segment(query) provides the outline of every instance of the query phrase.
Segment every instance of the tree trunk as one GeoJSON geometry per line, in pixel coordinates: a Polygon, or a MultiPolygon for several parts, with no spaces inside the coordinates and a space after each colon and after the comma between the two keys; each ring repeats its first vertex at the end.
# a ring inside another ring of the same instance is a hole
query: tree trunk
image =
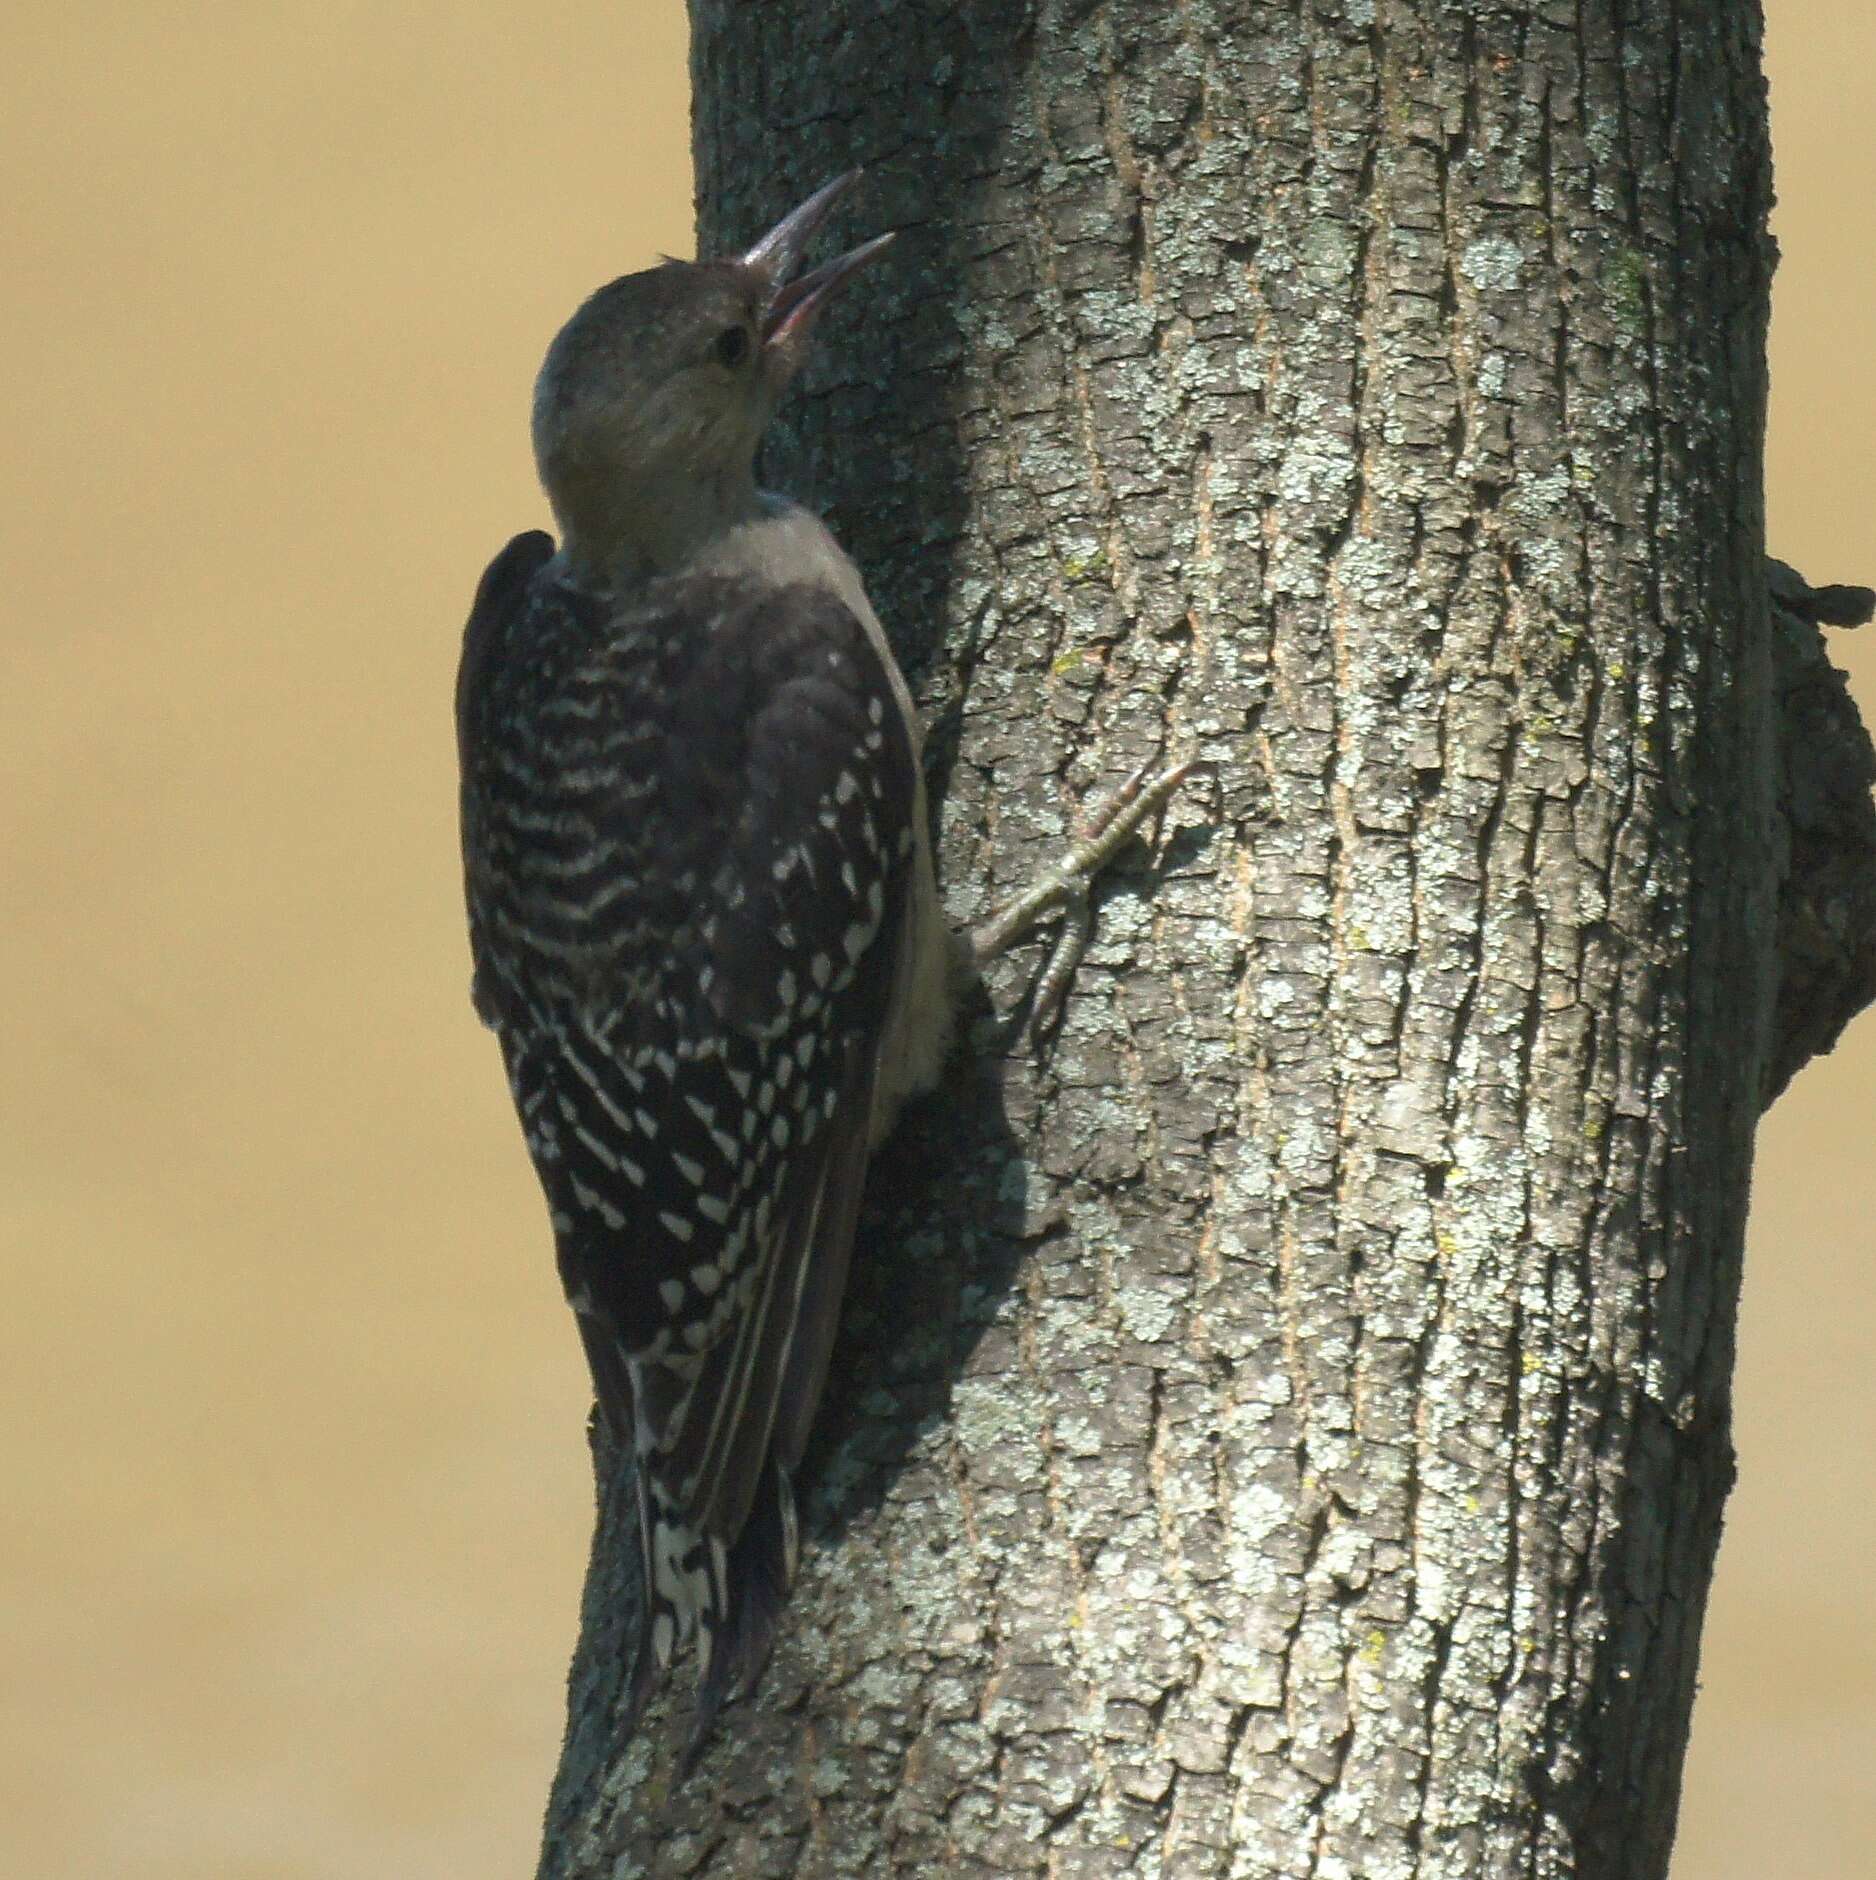
{"type": "Polygon", "coordinates": [[[1099,934],[1057,1035],[1038,1051],[1016,1040],[1027,960],[998,971],[948,1079],[877,1162],[842,1342],[808,1475],[803,1573],[760,1699],[730,1712],[695,1778],[674,1785],[682,1690],[623,1748],[613,1727],[637,1609],[624,1495],[604,1496],[543,1875],[659,1875],[1660,1876],[1667,1863],[1704,1601],[1731,1467],[1727,1397],[1753,1125],[1761,1101],[1871,990],[1868,773],[1838,713],[1836,885],[1785,897],[1785,925],[1827,932],[1778,1037],[1781,867],[1813,857],[1777,804],[1781,767],[1760,495],[1770,182],[1757,8],[1359,0],[1295,9],[1219,0],[1013,5],[692,0],[702,250],[721,251],[846,165],[871,166],[835,242],[896,225],[906,234],[830,321],[817,378],[784,414],[768,480],[820,503],[859,562],[925,705],[952,912],[977,915],[1060,851],[1079,800],[1161,751],[1204,766],[1101,900],[1099,934]]]}

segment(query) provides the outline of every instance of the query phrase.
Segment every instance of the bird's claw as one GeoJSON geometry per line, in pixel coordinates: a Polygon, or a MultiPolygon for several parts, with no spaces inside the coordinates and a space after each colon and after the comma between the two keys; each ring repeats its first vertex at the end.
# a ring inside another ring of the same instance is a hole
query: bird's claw
{"type": "Polygon", "coordinates": [[[1154,773],[1150,762],[1133,773],[1083,824],[1084,833],[1063,862],[969,933],[972,966],[980,969],[1045,920],[1060,913],[1063,925],[1036,985],[1029,1029],[1038,1033],[1046,1029],[1060,1009],[1093,932],[1092,883],[1143,824],[1163,807],[1192,771],[1188,762],[1154,773]]]}

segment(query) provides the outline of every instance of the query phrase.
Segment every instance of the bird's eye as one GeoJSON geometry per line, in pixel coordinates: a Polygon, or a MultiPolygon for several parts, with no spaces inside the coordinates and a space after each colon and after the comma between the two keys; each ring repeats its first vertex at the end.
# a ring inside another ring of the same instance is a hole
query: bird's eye
{"type": "Polygon", "coordinates": [[[733,367],[741,363],[749,349],[749,337],[747,329],[739,324],[724,329],[715,340],[713,348],[715,357],[724,365],[733,367]]]}

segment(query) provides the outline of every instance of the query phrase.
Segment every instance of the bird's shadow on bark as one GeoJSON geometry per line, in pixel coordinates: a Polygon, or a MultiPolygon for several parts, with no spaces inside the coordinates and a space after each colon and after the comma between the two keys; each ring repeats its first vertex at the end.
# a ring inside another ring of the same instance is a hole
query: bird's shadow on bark
{"type": "Polygon", "coordinates": [[[1029,1178],[1000,1097],[995,1063],[966,1058],[954,1063],[939,1092],[917,1105],[873,1163],[829,1385],[803,1474],[811,1544],[830,1543],[877,1508],[924,1437],[947,1419],[953,1386],[1017,1278],[1025,1246],[1021,1233],[1029,1178]]]}

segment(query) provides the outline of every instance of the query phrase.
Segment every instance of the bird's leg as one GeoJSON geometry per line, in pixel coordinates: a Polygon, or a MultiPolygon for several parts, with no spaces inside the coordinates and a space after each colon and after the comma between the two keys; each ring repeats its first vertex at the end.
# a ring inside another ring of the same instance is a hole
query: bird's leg
{"type": "Polygon", "coordinates": [[[1038,1032],[1046,1028],[1064,998],[1094,930],[1090,885],[1132,836],[1168,801],[1193,768],[1188,762],[1151,775],[1151,765],[1141,767],[1085,821],[1084,834],[1061,863],[967,934],[970,967],[977,972],[1050,916],[1060,914],[1062,924],[1036,986],[1031,1028],[1038,1032]]]}

